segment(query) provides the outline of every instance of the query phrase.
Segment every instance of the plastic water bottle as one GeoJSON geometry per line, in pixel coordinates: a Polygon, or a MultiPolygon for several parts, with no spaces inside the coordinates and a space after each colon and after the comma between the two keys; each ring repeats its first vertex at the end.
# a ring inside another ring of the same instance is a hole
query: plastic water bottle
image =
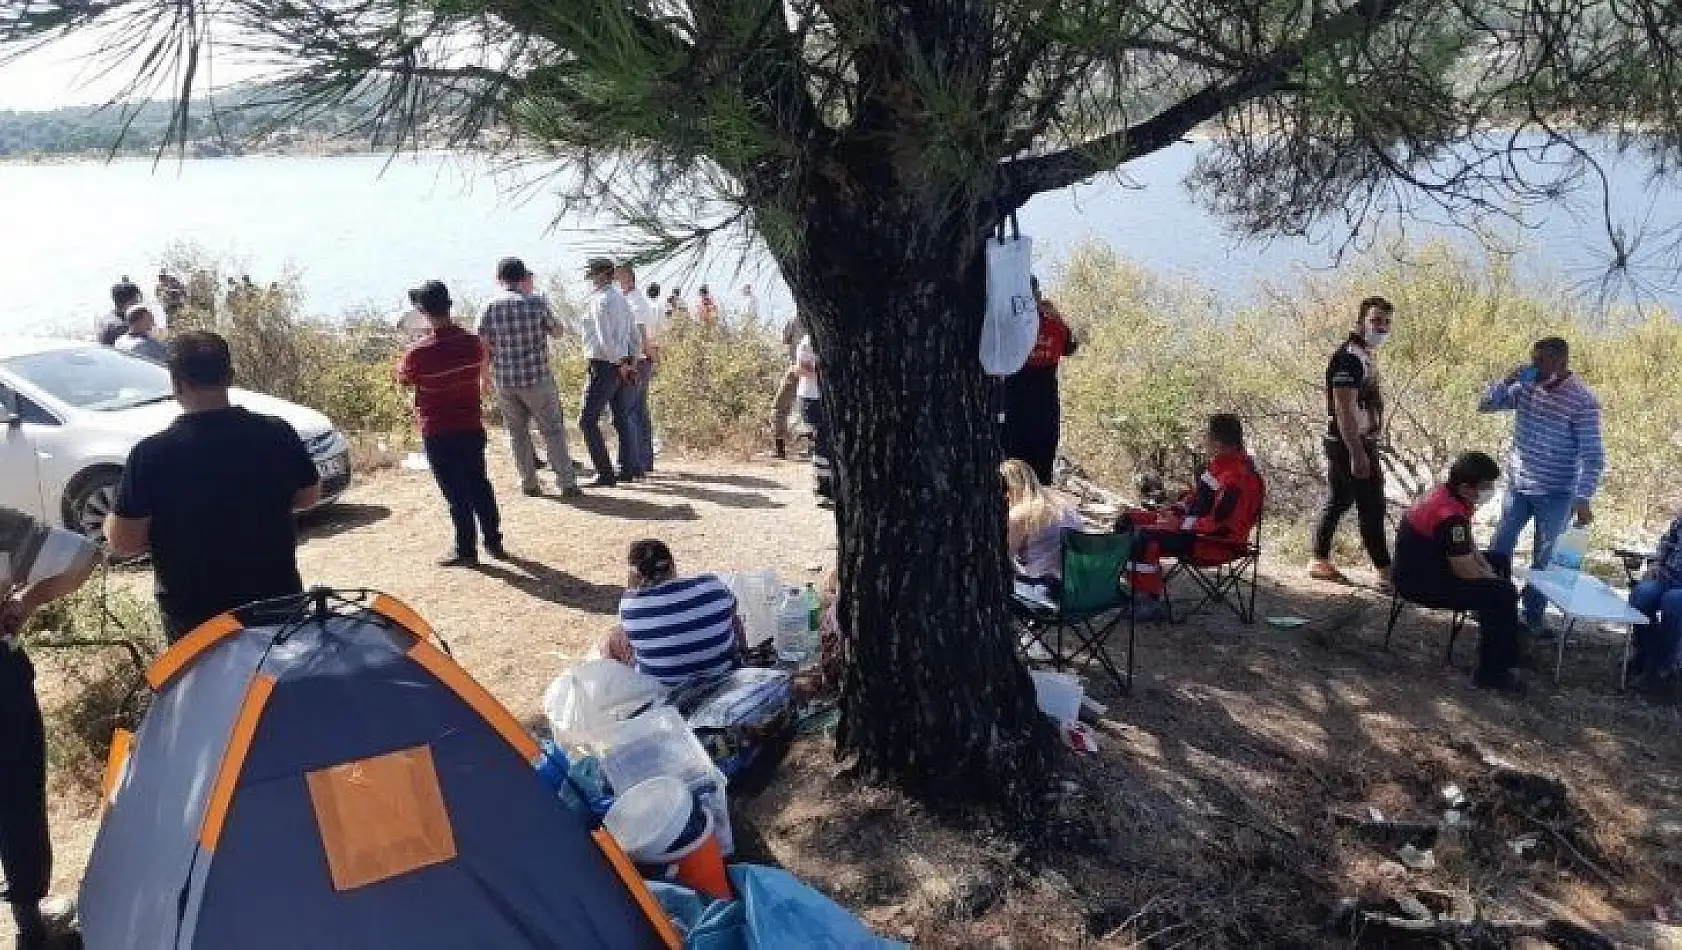
{"type": "Polygon", "coordinates": [[[822,603],[821,598],[812,583],[806,583],[803,593],[804,601],[808,613],[807,636],[807,653],[809,661],[816,661],[821,658],[822,648],[821,638],[822,622],[822,603]]]}
{"type": "Polygon", "coordinates": [[[1571,571],[1580,571],[1589,546],[1589,534],[1586,528],[1578,526],[1571,526],[1561,533],[1556,542],[1550,566],[1571,571]]]}
{"type": "Polygon", "coordinates": [[[805,661],[809,651],[808,642],[809,611],[800,588],[786,588],[777,608],[774,647],[779,661],[798,665],[805,661]]]}

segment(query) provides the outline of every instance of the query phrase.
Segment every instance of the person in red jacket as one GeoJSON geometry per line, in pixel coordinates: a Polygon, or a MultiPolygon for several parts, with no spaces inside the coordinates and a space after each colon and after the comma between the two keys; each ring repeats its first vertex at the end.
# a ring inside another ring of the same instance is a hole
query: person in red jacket
{"type": "Polygon", "coordinates": [[[1165,585],[1159,561],[1163,555],[1205,563],[1221,563],[1232,558],[1247,544],[1258,520],[1265,497],[1265,484],[1245,447],[1242,423],[1236,415],[1223,413],[1210,416],[1204,444],[1211,457],[1203,472],[1179,502],[1165,509],[1128,511],[1121,516],[1121,525],[1138,531],[1128,580],[1136,598],[1135,615],[1140,619],[1154,619],[1161,615],[1165,585]]]}
{"type": "Polygon", "coordinates": [[[1004,406],[1003,454],[1005,458],[1020,458],[1031,466],[1043,484],[1050,484],[1060,433],[1060,401],[1057,376],[1058,365],[1063,357],[1075,353],[1077,346],[1069,327],[1053,302],[1041,294],[1037,278],[1030,279],[1039,314],[1039,329],[1035,344],[1023,368],[1005,379],[1004,406]]]}
{"type": "Polygon", "coordinates": [[[1488,454],[1467,452],[1458,457],[1451,466],[1446,481],[1411,507],[1397,528],[1393,582],[1397,595],[1420,606],[1476,612],[1479,626],[1479,662],[1472,681],[1476,687],[1522,695],[1527,687],[1512,671],[1518,660],[1518,593],[1511,581],[1511,555],[1476,550],[1470,521],[1477,507],[1493,497],[1501,469],[1488,454]]]}
{"type": "Polygon", "coordinates": [[[397,369],[399,383],[415,389],[415,407],[428,464],[447,502],[455,532],[455,545],[438,563],[444,567],[467,566],[477,563],[477,535],[482,531],[485,550],[498,560],[506,560],[496,499],[487,474],[486,455],[487,437],[481,409],[481,375],[489,354],[483,340],[451,320],[452,300],[443,282],[429,281],[409,292],[412,304],[425,316],[432,330],[406,350],[397,369]]]}

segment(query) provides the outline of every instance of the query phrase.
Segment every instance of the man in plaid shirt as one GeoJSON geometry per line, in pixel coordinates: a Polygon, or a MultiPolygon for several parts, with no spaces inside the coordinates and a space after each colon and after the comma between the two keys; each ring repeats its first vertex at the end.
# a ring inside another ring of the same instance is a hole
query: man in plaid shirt
{"type": "Polygon", "coordinates": [[[543,297],[533,293],[533,276],[520,259],[509,257],[498,263],[497,278],[505,290],[486,305],[476,330],[491,354],[486,366],[486,386],[494,385],[499,406],[510,436],[511,449],[524,493],[532,497],[542,493],[536,474],[536,460],[529,427],[534,421],[546,445],[549,464],[563,497],[577,496],[579,492],[567,443],[558,390],[551,368],[547,341],[560,334],[560,325],[543,297]]]}

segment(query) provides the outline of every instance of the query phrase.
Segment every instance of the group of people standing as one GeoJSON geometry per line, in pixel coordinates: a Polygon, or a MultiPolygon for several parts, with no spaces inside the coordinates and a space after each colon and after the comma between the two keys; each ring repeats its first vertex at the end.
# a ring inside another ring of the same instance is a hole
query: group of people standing
{"type": "MultiPolygon", "coordinates": [[[[561,498],[582,494],[570,452],[548,343],[564,331],[545,297],[535,292],[533,275],[520,259],[510,257],[498,262],[496,276],[502,292],[486,304],[473,331],[456,324],[449,289],[440,281],[429,281],[410,291],[410,303],[427,321],[430,331],[407,347],[397,369],[399,381],[413,390],[426,458],[449,507],[455,531],[454,546],[439,561],[446,567],[475,563],[480,535],[492,557],[503,557],[500,517],[488,475],[481,396],[493,392],[507,429],[522,492],[530,497],[543,494],[531,429],[536,425],[561,498]]],[[[578,421],[595,474],[587,488],[603,489],[648,476],[654,469],[653,436],[647,396],[659,359],[659,336],[663,326],[651,302],[659,288],[639,293],[633,267],[594,257],[584,270],[592,289],[584,304],[580,329],[587,366],[578,421]],[[617,434],[617,462],[609,451],[601,425],[603,413],[609,413],[617,434]]]]}

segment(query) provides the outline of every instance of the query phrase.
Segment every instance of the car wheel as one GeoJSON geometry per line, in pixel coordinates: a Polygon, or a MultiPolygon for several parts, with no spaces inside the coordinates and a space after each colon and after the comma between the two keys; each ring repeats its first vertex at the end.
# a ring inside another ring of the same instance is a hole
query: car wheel
{"type": "Polygon", "coordinates": [[[67,498],[67,508],[72,528],[103,545],[105,539],[104,524],[106,516],[115,509],[118,487],[121,480],[121,470],[110,469],[98,471],[80,479],[67,498]]]}

